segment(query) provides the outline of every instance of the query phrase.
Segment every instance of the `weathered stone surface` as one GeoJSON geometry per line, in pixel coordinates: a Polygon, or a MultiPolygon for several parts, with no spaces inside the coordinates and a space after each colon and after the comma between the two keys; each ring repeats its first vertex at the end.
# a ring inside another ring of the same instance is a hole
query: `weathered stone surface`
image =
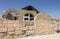
{"type": "Polygon", "coordinates": [[[16,30],[15,29],[14,27],[8,27],[8,32],[12,32],[16,30]]]}
{"type": "Polygon", "coordinates": [[[11,32],[13,31],[9,32],[8,31],[8,35],[12,35],[10,36],[15,35],[15,32],[11,32]]]}
{"type": "Polygon", "coordinates": [[[21,31],[15,31],[16,35],[22,35],[23,32],[21,31]]]}
{"type": "Polygon", "coordinates": [[[7,28],[5,27],[1,28],[0,27],[0,32],[7,32],[7,28]]]}
{"type": "Polygon", "coordinates": [[[53,33],[57,33],[57,30],[58,30],[58,32],[60,32],[60,19],[54,19],[47,14],[43,12],[38,13],[32,8],[33,10],[31,10],[27,8],[29,10],[27,10],[26,9],[24,10],[22,9],[22,10],[16,10],[16,9],[8,9],[7,11],[4,12],[4,14],[3,14],[3,19],[0,19],[0,37],[2,37],[2,39],[6,38],[5,39],[11,39],[14,38],[14,36],[21,36],[22,35],[23,36],[24,35],[24,36],[35,35],[38,34],[38,35],[53,34],[53,33]],[[11,12],[16,12],[16,16],[12,16],[11,12]],[[28,16],[28,18],[25,17],[28,16]],[[32,19],[32,18],[34,18],[32,19]],[[27,14],[27,15],[26,14],[27,14]],[[26,15],[26,16],[25,15],[26,15]],[[11,38],[10,38],[11,37],[11,38]]]}

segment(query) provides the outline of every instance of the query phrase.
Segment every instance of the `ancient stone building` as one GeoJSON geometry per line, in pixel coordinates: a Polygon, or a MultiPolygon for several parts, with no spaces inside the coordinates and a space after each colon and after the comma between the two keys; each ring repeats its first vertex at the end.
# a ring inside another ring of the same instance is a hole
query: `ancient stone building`
{"type": "Polygon", "coordinates": [[[12,38],[10,39],[20,36],[24,37],[23,36],[37,35],[44,35],[48,34],[59,33],[60,31],[60,19],[55,19],[50,16],[44,12],[39,11],[32,6],[28,6],[26,7],[25,7],[19,10],[15,9],[9,9],[4,12],[3,13],[2,18],[0,20],[0,38],[3,39],[7,39],[12,38]]]}

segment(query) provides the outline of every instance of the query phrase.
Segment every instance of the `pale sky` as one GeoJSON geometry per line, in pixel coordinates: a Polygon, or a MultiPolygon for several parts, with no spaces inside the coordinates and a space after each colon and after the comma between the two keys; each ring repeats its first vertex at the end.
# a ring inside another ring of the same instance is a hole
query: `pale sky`
{"type": "Polygon", "coordinates": [[[2,12],[10,8],[15,8],[20,9],[26,6],[31,5],[36,8],[36,9],[40,11],[45,12],[49,15],[55,18],[60,18],[60,0],[0,0],[0,17],[2,14],[2,12]]]}

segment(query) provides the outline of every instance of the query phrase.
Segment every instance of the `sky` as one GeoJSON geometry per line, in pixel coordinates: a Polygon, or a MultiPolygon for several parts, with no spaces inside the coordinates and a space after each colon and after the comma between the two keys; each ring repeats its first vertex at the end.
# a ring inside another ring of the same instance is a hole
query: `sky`
{"type": "Polygon", "coordinates": [[[41,12],[46,12],[48,15],[53,17],[54,18],[60,18],[60,0],[0,0],[0,16],[2,16],[4,10],[5,11],[11,8],[13,8],[20,9],[26,6],[31,5],[41,12]]]}

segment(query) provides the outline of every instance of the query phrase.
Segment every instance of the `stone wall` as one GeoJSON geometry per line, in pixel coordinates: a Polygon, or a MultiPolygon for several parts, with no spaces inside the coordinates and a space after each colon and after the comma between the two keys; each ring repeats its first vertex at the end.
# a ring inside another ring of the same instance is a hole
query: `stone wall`
{"type": "Polygon", "coordinates": [[[3,39],[10,39],[18,37],[21,37],[33,35],[44,35],[48,34],[59,33],[60,31],[60,20],[59,19],[57,20],[53,20],[55,19],[51,20],[53,19],[47,14],[43,12],[41,12],[37,14],[36,11],[32,11],[24,10],[18,10],[10,9],[6,11],[6,12],[2,15],[6,17],[6,16],[9,18],[9,16],[7,16],[8,15],[8,13],[12,12],[16,12],[18,14],[16,14],[18,18],[18,20],[11,20],[4,18],[0,19],[0,38],[3,39]],[[24,15],[26,14],[31,14],[35,17],[34,18],[32,21],[28,20],[26,20],[28,21],[24,20],[24,15]]]}
{"type": "MultiPolygon", "coordinates": [[[[58,22],[55,22],[55,21],[49,21],[49,22],[45,20],[36,20],[36,21],[34,21],[34,25],[31,25],[31,26],[25,26],[25,22],[22,21],[19,21],[19,20],[4,20],[2,19],[0,20],[0,37],[1,39],[4,39],[4,38],[9,39],[10,38],[12,39],[12,38],[19,37],[20,36],[21,37],[22,36],[23,37],[24,36],[36,35],[37,34],[37,35],[53,34],[53,33],[57,33],[56,30],[60,30],[60,28],[59,28],[60,26],[58,27],[57,23],[58,24],[58,22]]],[[[60,23],[60,22],[59,23],[60,23]]]]}
{"type": "Polygon", "coordinates": [[[11,9],[7,9],[9,10],[6,10],[2,16],[3,18],[11,20],[13,16],[9,13],[14,12],[16,13],[16,18],[17,16],[18,20],[23,21],[23,19],[26,13],[27,14],[33,14],[31,15],[36,16],[37,12],[36,14],[36,11],[34,11],[22,10],[11,9]]]}
{"type": "Polygon", "coordinates": [[[12,20],[0,20],[0,37],[6,37],[6,36],[15,36],[15,35],[18,36],[18,35],[22,35],[24,33],[23,31],[24,31],[24,27],[23,27],[24,25],[22,22],[19,22],[19,20],[14,20],[12,21],[12,20]],[[23,28],[23,29],[22,29],[23,28]]]}

